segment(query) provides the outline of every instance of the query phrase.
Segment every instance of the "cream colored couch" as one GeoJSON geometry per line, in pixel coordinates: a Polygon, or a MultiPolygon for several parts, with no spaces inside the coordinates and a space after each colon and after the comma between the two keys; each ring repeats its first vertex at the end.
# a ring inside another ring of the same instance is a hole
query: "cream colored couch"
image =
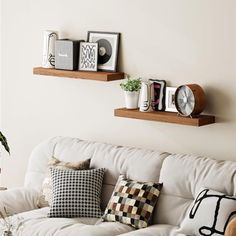
{"type": "Polygon", "coordinates": [[[18,213],[23,219],[23,226],[21,230],[21,235],[28,236],[62,236],[66,235],[73,236],[113,236],[117,235],[130,236],[154,236],[185,235],[181,230],[180,226],[191,203],[202,186],[210,188],[214,190],[236,196],[236,163],[228,161],[218,161],[191,155],[170,154],[165,152],[118,146],[107,144],[94,142],[84,141],[75,138],[59,137],[55,137],[40,144],[34,149],[30,158],[26,174],[24,187],[0,192],[0,208],[4,206],[12,213],[18,213]],[[104,180],[102,196],[102,209],[105,209],[119,175],[124,174],[131,179],[143,181],[148,181],[163,182],[164,185],[153,216],[153,225],[145,229],[135,230],[131,227],[120,223],[107,222],[103,222],[99,219],[83,218],[68,219],[64,218],[47,218],[48,208],[37,209],[37,198],[46,172],[48,159],[53,156],[64,161],[68,161],[72,162],[81,160],[91,158],[91,167],[95,168],[104,167],[107,169],[104,180]]]}

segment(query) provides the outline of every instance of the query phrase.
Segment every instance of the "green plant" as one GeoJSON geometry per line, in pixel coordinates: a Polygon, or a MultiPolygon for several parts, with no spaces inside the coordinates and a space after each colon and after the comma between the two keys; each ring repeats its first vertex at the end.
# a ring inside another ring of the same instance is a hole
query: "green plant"
{"type": "Polygon", "coordinates": [[[1,131],[0,132],[0,141],[7,152],[10,154],[10,149],[8,145],[6,137],[3,135],[1,131]]]}
{"type": "Polygon", "coordinates": [[[141,88],[141,78],[136,79],[134,78],[130,78],[132,77],[128,74],[126,74],[125,77],[126,80],[127,78],[127,81],[123,83],[120,84],[121,88],[125,91],[133,92],[137,91],[136,92],[140,90],[141,88]]]}

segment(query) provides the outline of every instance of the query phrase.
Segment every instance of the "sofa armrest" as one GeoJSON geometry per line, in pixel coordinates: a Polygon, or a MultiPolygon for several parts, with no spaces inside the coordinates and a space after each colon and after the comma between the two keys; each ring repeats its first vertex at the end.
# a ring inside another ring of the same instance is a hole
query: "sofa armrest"
{"type": "Polygon", "coordinates": [[[229,222],[229,223],[226,228],[225,235],[226,236],[235,236],[236,234],[236,218],[235,218],[233,219],[229,222]]]}
{"type": "Polygon", "coordinates": [[[7,213],[11,215],[35,209],[37,208],[37,206],[38,192],[35,190],[27,188],[13,188],[15,189],[11,189],[4,191],[0,191],[0,209],[3,213],[4,212],[4,208],[6,209],[7,213]]]}

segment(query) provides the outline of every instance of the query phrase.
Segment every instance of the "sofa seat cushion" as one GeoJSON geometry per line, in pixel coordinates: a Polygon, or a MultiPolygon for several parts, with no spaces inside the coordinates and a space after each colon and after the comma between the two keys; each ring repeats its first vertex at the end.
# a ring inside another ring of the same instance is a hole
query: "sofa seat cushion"
{"type": "MultiPolygon", "coordinates": [[[[134,231],[129,232],[124,234],[121,235],[123,236],[188,236],[186,235],[181,233],[177,233],[178,227],[172,225],[162,224],[156,224],[158,225],[153,225],[146,228],[134,231]]],[[[121,236],[120,234],[119,236],[121,236]]]]}
{"type": "Polygon", "coordinates": [[[132,231],[134,229],[131,227],[120,223],[114,222],[102,222],[101,219],[95,218],[48,218],[47,215],[49,211],[48,207],[44,208],[38,209],[18,214],[18,215],[22,220],[23,224],[21,228],[21,235],[28,236],[66,236],[64,235],[76,236],[80,235],[87,236],[114,236],[132,231]]]}

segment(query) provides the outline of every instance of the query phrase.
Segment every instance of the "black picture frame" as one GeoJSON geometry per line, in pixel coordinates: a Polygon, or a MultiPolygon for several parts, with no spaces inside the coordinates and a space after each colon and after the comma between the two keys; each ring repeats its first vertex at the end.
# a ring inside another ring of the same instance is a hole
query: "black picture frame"
{"type": "Polygon", "coordinates": [[[166,86],[166,81],[164,80],[153,79],[149,79],[149,81],[153,82],[154,94],[154,102],[153,106],[155,111],[165,111],[165,104],[166,86]]]}
{"type": "Polygon", "coordinates": [[[119,50],[120,40],[120,36],[121,34],[117,32],[112,32],[92,31],[88,31],[87,38],[87,42],[93,42],[98,43],[98,70],[103,71],[112,72],[116,72],[117,70],[118,60],[119,50]],[[107,53],[108,50],[103,47],[100,46],[102,41],[103,42],[108,42],[108,46],[112,48],[111,52],[111,56],[110,53],[107,53]],[[99,63],[104,60],[105,61],[107,61],[104,63],[99,63]],[[100,55],[104,52],[105,50],[105,55],[100,55]],[[114,40],[114,44],[110,43],[114,40]]]}

